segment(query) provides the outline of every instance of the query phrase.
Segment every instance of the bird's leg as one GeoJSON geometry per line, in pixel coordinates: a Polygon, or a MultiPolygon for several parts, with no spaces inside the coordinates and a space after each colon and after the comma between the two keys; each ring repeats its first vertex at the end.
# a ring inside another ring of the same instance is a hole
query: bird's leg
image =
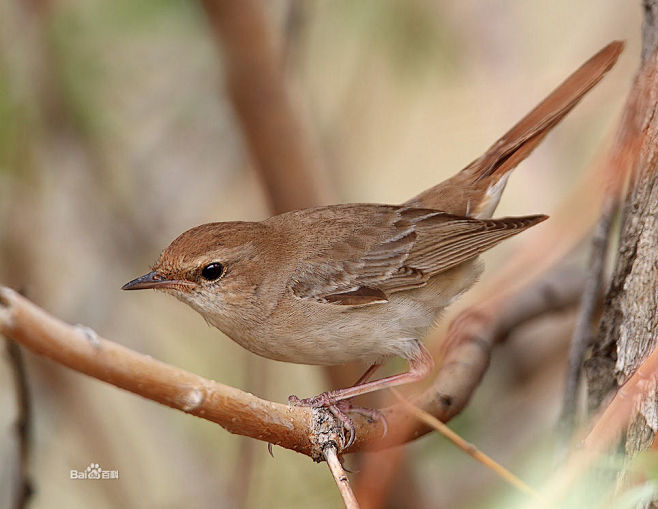
{"type": "MultiPolygon", "coordinates": [[[[353,425],[350,419],[346,417],[346,412],[353,412],[358,413],[373,421],[381,421],[384,429],[383,436],[387,435],[388,425],[384,416],[379,410],[356,406],[348,399],[337,402],[332,407],[340,411],[341,414],[334,412],[334,414],[344,425],[351,433],[353,430],[353,425]],[[340,417],[345,415],[345,420],[340,417]]],[[[381,363],[374,363],[368,368],[354,384],[356,386],[366,383],[381,366],[381,363]]]]}
{"type": "Polygon", "coordinates": [[[347,388],[330,391],[326,393],[328,399],[336,403],[351,398],[383,389],[397,386],[422,380],[427,377],[434,367],[433,359],[427,350],[421,346],[421,355],[413,359],[409,360],[409,371],[401,374],[395,375],[364,383],[347,388]]]}
{"type": "Polygon", "coordinates": [[[420,344],[420,354],[416,357],[409,360],[409,371],[404,373],[369,382],[365,381],[379,368],[378,364],[372,365],[352,387],[325,392],[312,398],[300,399],[293,395],[289,397],[289,402],[294,405],[309,406],[315,408],[326,407],[340,420],[349,434],[349,438],[345,448],[349,447],[354,442],[355,436],[353,423],[345,413],[345,411],[354,411],[362,414],[374,420],[382,420],[384,427],[384,436],[387,430],[387,424],[384,417],[378,410],[353,407],[348,400],[354,397],[384,389],[422,380],[429,375],[435,365],[430,353],[420,344]]]}

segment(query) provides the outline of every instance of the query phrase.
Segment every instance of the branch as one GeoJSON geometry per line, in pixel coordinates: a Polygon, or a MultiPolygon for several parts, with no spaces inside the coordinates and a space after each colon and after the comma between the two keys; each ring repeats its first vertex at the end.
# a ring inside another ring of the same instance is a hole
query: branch
{"type": "Polygon", "coordinates": [[[333,201],[316,148],[287,88],[282,51],[278,47],[262,2],[255,0],[228,1],[220,0],[203,0],[202,4],[206,12],[213,35],[220,45],[225,58],[222,62],[225,71],[227,88],[256,168],[265,185],[272,210],[277,213],[329,203],[333,201]]]}
{"type": "Polygon", "coordinates": [[[329,446],[325,448],[324,455],[338,488],[345,505],[346,509],[359,509],[359,505],[353,492],[350,485],[349,480],[343,467],[338,457],[335,446],[329,446]]]}
{"type": "MultiPolygon", "coordinates": [[[[411,401],[445,423],[465,407],[479,383],[488,365],[491,348],[506,339],[512,330],[546,313],[577,305],[584,283],[584,278],[579,271],[561,269],[545,273],[542,279],[501,298],[499,292],[487,299],[483,299],[481,304],[461,313],[453,323],[447,335],[440,336],[444,348],[441,357],[435,354],[435,358],[443,360],[433,385],[419,397],[411,401]]],[[[388,498],[390,480],[396,477],[398,465],[404,457],[399,450],[393,449],[387,452],[385,458],[372,456],[367,459],[358,479],[357,494],[366,507],[381,507],[388,498]]],[[[411,433],[417,424],[416,419],[410,419],[405,425],[407,430],[394,428],[402,436],[411,433]]]]}
{"type": "Polygon", "coordinates": [[[33,484],[29,474],[30,453],[32,442],[32,415],[30,401],[30,395],[24,359],[19,345],[9,340],[5,340],[13,374],[17,404],[17,413],[16,430],[18,445],[18,465],[16,477],[15,498],[13,508],[21,509],[26,508],[33,493],[33,484]]]}
{"type": "Polygon", "coordinates": [[[443,363],[430,391],[414,402],[444,422],[460,412],[468,401],[472,392],[479,383],[489,361],[491,349],[506,338],[513,329],[548,312],[557,311],[570,307],[577,303],[584,285],[584,278],[573,270],[562,269],[545,275],[542,279],[504,299],[494,296],[464,311],[451,322],[446,343],[443,363]]]}
{"type": "Polygon", "coordinates": [[[565,442],[571,436],[575,420],[580,382],[585,352],[593,340],[593,333],[592,329],[603,289],[605,261],[608,250],[609,238],[613,221],[619,210],[618,189],[605,197],[600,218],[591,242],[591,249],[587,279],[580,303],[580,308],[571,341],[569,351],[568,364],[563,402],[558,424],[561,429],[561,434],[565,442]]]}
{"type": "Polygon", "coordinates": [[[315,451],[308,434],[312,411],[306,408],[295,408],[262,400],[252,395],[222,384],[201,377],[161,362],[99,337],[90,329],[69,325],[53,317],[12,290],[0,286],[0,333],[20,343],[35,353],[42,355],[70,368],[157,402],[219,424],[231,432],[249,436],[321,458],[321,451],[315,451]]]}
{"type": "MultiPolygon", "coordinates": [[[[290,92],[291,84],[286,81],[284,47],[277,39],[263,3],[253,0],[230,2],[219,0],[202,0],[203,5],[214,37],[223,55],[222,66],[225,72],[227,91],[240,124],[247,147],[264,188],[271,212],[275,214],[337,202],[336,194],[329,182],[311,132],[299,106],[290,92]]],[[[360,366],[327,366],[325,371],[333,387],[342,387],[348,385],[359,376],[360,366]]],[[[291,6],[292,24],[299,22],[300,7],[295,2],[291,6]]]]}

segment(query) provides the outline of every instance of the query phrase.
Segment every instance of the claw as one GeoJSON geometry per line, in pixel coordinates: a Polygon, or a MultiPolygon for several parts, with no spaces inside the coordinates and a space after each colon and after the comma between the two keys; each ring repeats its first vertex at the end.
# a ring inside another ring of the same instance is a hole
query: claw
{"type": "Polygon", "coordinates": [[[327,408],[342,425],[346,432],[346,440],[343,445],[343,449],[349,448],[354,443],[356,435],[352,420],[339,407],[340,402],[336,402],[331,398],[330,394],[326,392],[311,398],[301,399],[294,395],[289,396],[288,400],[291,405],[296,406],[305,406],[313,408],[327,408]]]}
{"type": "Polygon", "coordinates": [[[380,410],[376,409],[353,406],[349,400],[344,400],[339,402],[338,401],[338,405],[348,407],[343,409],[343,411],[349,411],[360,414],[364,416],[373,422],[377,421],[381,422],[383,428],[382,439],[386,436],[388,432],[388,424],[386,419],[384,415],[380,410]]]}
{"type": "Polygon", "coordinates": [[[344,443],[342,449],[347,449],[354,443],[356,436],[355,429],[352,420],[341,410],[337,404],[330,404],[325,407],[340,421],[347,433],[347,440],[345,444],[344,443]]]}
{"type": "Polygon", "coordinates": [[[305,406],[302,404],[302,400],[295,395],[291,395],[288,397],[288,401],[290,405],[295,406],[305,406]]]}
{"type": "Polygon", "coordinates": [[[339,420],[345,429],[347,438],[343,448],[348,448],[355,442],[356,436],[354,424],[346,412],[354,412],[363,415],[372,421],[381,421],[383,428],[382,438],[386,436],[388,432],[388,426],[385,416],[378,410],[353,406],[349,400],[343,400],[337,401],[332,397],[330,393],[325,392],[317,396],[309,398],[301,399],[294,395],[289,396],[288,400],[290,405],[297,406],[305,406],[313,408],[326,408],[339,420]]]}

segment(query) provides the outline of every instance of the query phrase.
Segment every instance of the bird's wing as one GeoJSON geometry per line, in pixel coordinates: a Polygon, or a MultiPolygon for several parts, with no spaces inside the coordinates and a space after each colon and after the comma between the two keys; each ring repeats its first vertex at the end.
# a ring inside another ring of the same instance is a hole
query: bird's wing
{"type": "MultiPolygon", "coordinates": [[[[309,255],[295,267],[291,284],[293,292],[297,297],[344,305],[363,305],[386,302],[390,293],[423,286],[433,276],[474,258],[506,238],[510,237],[547,218],[541,215],[495,219],[477,219],[446,214],[437,210],[379,205],[348,206],[347,214],[338,214],[341,234],[317,238],[318,249],[309,249],[309,255]],[[341,221],[347,215],[350,221],[341,221]]],[[[329,221],[329,227],[336,231],[336,225],[329,221]]]]}

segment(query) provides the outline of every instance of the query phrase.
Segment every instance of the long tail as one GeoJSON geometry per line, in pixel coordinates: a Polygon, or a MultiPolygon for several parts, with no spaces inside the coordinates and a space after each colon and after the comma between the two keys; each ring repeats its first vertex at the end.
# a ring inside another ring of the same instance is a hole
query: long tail
{"type": "Polygon", "coordinates": [[[538,146],[551,129],[557,125],[588,91],[592,89],[615,64],[624,47],[624,42],[614,41],[606,46],[581,66],[536,107],[489,148],[486,153],[451,178],[423,192],[405,203],[409,206],[433,208],[455,214],[477,217],[491,217],[498,203],[510,172],[538,146]]]}

